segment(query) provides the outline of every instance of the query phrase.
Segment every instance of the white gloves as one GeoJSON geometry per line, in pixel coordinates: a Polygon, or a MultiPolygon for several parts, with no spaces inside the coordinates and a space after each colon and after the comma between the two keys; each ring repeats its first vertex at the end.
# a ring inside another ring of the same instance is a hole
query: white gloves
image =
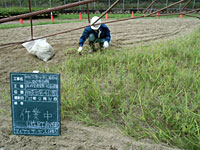
{"type": "MultiPolygon", "coordinates": [[[[103,44],[104,49],[105,48],[108,48],[109,46],[108,40],[107,42],[106,40],[103,44]]],[[[83,48],[80,46],[78,49],[78,52],[81,56],[81,52],[83,48]]]]}
{"type": "Polygon", "coordinates": [[[103,45],[104,48],[108,48],[109,46],[109,44],[106,40],[103,45]]]}
{"type": "Polygon", "coordinates": [[[82,47],[79,47],[78,50],[79,53],[81,53],[82,49],[82,47]]]}

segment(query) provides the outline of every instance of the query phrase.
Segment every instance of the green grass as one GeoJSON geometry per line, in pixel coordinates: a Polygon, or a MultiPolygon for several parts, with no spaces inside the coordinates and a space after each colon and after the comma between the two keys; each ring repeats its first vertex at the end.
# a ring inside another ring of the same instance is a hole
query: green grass
{"type": "MultiPolygon", "coordinates": [[[[108,14],[109,16],[109,18],[115,19],[130,18],[132,17],[132,14],[108,14]]],[[[70,14],[66,15],[60,15],[56,18],[59,19],[75,19],[79,18],[79,15],[81,14],[70,14]]],[[[159,18],[177,18],[180,16],[178,15],[173,15],[171,16],[163,16],[159,18]]],[[[82,14],[82,18],[85,19],[89,18],[88,17],[88,15],[86,14],[82,14]]],[[[100,16],[100,14],[90,14],[90,18],[92,18],[94,16],[100,16]]],[[[134,16],[136,17],[144,15],[140,13],[135,13],[134,16]]],[[[185,18],[190,18],[192,17],[184,16],[182,17],[185,18]]],[[[192,14],[190,15],[198,16],[198,14],[192,14]]],[[[154,17],[147,17],[150,18],[156,18],[154,17]]],[[[146,13],[145,15],[147,15],[146,13]]]]}
{"type": "MultiPolygon", "coordinates": [[[[131,14],[109,14],[109,18],[115,19],[128,18],[129,18],[133,15],[131,14]]],[[[68,15],[60,15],[56,18],[59,19],[75,19],[79,18],[80,14],[70,14],[68,15]]],[[[89,18],[88,17],[88,14],[82,14],[82,18],[85,19],[89,18]]],[[[99,16],[102,14],[90,14],[90,18],[92,18],[94,16],[99,16]]],[[[135,16],[140,16],[143,14],[137,14],[139,13],[135,14],[135,16]]],[[[104,17],[105,19],[105,16],[104,17]]]]}
{"type": "MultiPolygon", "coordinates": [[[[43,25],[54,24],[68,23],[77,22],[81,22],[79,20],[67,21],[62,21],[56,20],[53,22],[49,21],[43,22],[34,23],[34,19],[33,21],[33,26],[43,25]]],[[[30,23],[28,23],[20,24],[20,21],[19,24],[4,24],[0,24],[0,29],[6,29],[13,28],[26,27],[30,26],[30,23]]]]}
{"type": "Polygon", "coordinates": [[[11,104],[10,101],[10,96],[9,98],[10,94],[6,88],[5,87],[1,87],[0,94],[0,107],[1,105],[0,110],[0,115],[4,115],[4,113],[9,113],[9,111],[4,108],[2,108],[4,104],[9,106],[11,104]]]}
{"type": "MultiPolygon", "coordinates": [[[[54,24],[69,23],[76,22],[80,22],[79,17],[81,16],[78,14],[71,14],[67,15],[61,15],[57,16],[54,20],[54,22],[49,21],[43,22],[34,23],[34,18],[33,20],[33,24],[34,26],[41,25],[54,24]],[[60,21],[65,19],[70,19],[66,21],[60,21]]],[[[16,28],[21,27],[26,27],[30,26],[30,23],[28,23],[20,24],[20,21],[19,24],[4,24],[0,24],[0,29],[16,28]]],[[[132,14],[109,14],[109,19],[116,19],[116,20],[124,18],[131,18],[132,14]]],[[[174,15],[172,16],[160,16],[159,18],[163,19],[168,18],[179,18],[179,15],[174,15]]],[[[82,22],[87,22],[88,15],[86,14],[82,14],[82,18],[83,18],[82,22]]],[[[92,18],[94,16],[101,16],[98,14],[90,14],[90,18],[92,18]]],[[[139,16],[142,16],[142,14],[139,14],[137,13],[133,15],[136,17],[139,16]]],[[[152,19],[152,18],[156,19],[156,17],[149,17],[145,19],[152,19]]],[[[191,18],[193,17],[183,16],[183,18],[191,18]]],[[[198,14],[197,14],[193,14],[191,15],[198,16],[198,14]]],[[[105,21],[105,16],[104,19],[103,17],[104,21],[105,21]]]]}
{"type": "MultiPolygon", "coordinates": [[[[182,148],[186,149],[195,150],[200,149],[200,58],[200,28],[197,31],[189,36],[182,38],[165,42],[155,43],[149,46],[143,45],[127,48],[120,49],[112,47],[102,53],[98,52],[91,55],[85,51],[82,56],[71,54],[66,55],[66,61],[60,64],[45,68],[41,67],[39,72],[54,72],[61,74],[61,96],[62,118],[77,120],[83,122],[88,125],[98,126],[109,122],[121,128],[124,133],[137,139],[146,138],[151,138],[158,142],[162,142],[182,148]]],[[[69,51],[77,51],[75,48],[69,51]]]]}
{"type": "MultiPolygon", "coordinates": [[[[29,13],[29,7],[12,7],[8,8],[0,8],[0,16],[14,16],[23,14],[28,13],[29,13]]],[[[46,9],[47,8],[32,8],[32,12],[38,11],[46,9]]]]}

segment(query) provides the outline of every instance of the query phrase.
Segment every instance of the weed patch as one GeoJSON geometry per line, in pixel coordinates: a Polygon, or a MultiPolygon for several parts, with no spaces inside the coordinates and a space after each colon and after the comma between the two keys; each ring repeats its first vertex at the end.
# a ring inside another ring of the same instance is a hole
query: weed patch
{"type": "MultiPolygon", "coordinates": [[[[200,43],[200,28],[196,32],[189,36],[171,41],[157,43],[153,44],[148,47],[143,46],[139,47],[127,48],[117,51],[113,48],[108,49],[104,53],[98,52],[91,55],[86,54],[81,57],[67,56],[65,63],[47,69],[47,71],[61,73],[61,85],[62,116],[65,118],[75,119],[90,125],[99,125],[103,122],[109,121],[121,127],[126,134],[138,138],[150,137],[158,142],[163,142],[187,149],[200,149],[200,101],[200,55],[199,51],[200,43]]],[[[46,72],[41,67],[42,72],[46,72]]]]}

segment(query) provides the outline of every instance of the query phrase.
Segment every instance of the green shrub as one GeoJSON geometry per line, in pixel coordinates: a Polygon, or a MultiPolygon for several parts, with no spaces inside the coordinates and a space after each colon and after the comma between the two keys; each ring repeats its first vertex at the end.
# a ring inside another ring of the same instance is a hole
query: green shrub
{"type": "MultiPolygon", "coordinates": [[[[29,13],[29,8],[19,7],[13,7],[9,8],[0,8],[0,16],[2,16],[6,17],[19,15],[27,13],[29,13]]],[[[32,12],[42,10],[46,8],[44,8],[32,8],[32,12]]]]}

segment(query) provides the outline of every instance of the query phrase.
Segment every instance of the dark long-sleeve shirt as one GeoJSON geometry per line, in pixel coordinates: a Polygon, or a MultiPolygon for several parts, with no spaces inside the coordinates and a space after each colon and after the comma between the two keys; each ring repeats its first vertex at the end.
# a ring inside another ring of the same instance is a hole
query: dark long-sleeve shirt
{"type": "Polygon", "coordinates": [[[98,29],[99,31],[98,33],[96,32],[92,29],[91,30],[91,26],[89,26],[85,28],[83,33],[81,37],[80,38],[79,42],[79,46],[82,47],[84,43],[91,33],[95,35],[96,38],[105,38],[105,41],[110,42],[111,39],[110,32],[109,28],[104,24],[101,24],[100,28],[98,29]],[[97,34],[100,32],[100,35],[97,34]]]}

